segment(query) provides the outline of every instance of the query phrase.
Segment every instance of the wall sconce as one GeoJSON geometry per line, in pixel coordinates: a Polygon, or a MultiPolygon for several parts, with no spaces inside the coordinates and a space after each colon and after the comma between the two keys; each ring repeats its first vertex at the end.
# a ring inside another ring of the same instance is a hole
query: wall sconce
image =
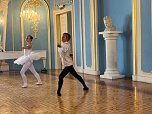
{"type": "Polygon", "coordinates": [[[37,38],[38,34],[38,25],[40,20],[40,16],[37,12],[37,7],[41,6],[40,5],[40,1],[36,0],[29,0],[25,7],[25,11],[24,9],[21,13],[21,16],[22,18],[31,22],[32,22],[33,26],[32,25],[32,29],[34,33],[35,38],[37,38]]]}

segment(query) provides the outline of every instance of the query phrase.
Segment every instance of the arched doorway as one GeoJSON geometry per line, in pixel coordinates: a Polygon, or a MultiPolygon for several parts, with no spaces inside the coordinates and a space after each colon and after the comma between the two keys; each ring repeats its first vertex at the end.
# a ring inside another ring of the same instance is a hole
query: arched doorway
{"type": "MultiPolygon", "coordinates": [[[[50,14],[49,7],[45,0],[37,0],[40,4],[39,8],[38,6],[36,12],[40,15],[40,17],[39,22],[37,27],[38,31],[37,38],[34,39],[33,44],[33,49],[36,50],[47,50],[47,55],[46,68],[51,69],[51,54],[50,37],[50,14]]],[[[30,35],[35,36],[35,32],[34,34],[32,26],[33,22],[32,24],[29,20],[25,20],[21,15],[21,30],[22,46],[26,45],[25,44],[25,38],[28,34],[32,34],[30,35]]],[[[23,12],[26,8],[27,10],[27,4],[32,0],[25,0],[22,5],[21,8],[21,12],[23,12]]],[[[38,67],[42,65],[36,65],[38,67]]],[[[39,62],[35,64],[40,64],[39,62]]],[[[40,69],[42,68],[37,68],[40,69]]]]}

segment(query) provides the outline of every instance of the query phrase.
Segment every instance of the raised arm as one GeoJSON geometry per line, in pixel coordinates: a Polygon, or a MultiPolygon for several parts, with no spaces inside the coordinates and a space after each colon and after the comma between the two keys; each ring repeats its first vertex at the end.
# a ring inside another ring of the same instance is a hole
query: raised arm
{"type": "Polygon", "coordinates": [[[32,44],[28,44],[28,45],[25,46],[27,47],[22,47],[22,49],[32,49],[32,44]]]}

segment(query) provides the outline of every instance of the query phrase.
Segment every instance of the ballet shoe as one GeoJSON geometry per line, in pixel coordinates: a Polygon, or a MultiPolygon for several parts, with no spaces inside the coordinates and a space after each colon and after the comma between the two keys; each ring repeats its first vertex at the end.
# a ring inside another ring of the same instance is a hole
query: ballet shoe
{"type": "Polygon", "coordinates": [[[27,88],[28,86],[27,85],[23,85],[22,88],[27,88]]]}
{"type": "Polygon", "coordinates": [[[42,85],[42,82],[37,82],[36,85],[42,85]]]}

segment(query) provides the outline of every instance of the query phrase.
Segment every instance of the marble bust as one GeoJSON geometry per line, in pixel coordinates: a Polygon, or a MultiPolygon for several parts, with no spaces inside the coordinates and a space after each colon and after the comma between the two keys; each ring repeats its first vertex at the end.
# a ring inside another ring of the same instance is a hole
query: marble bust
{"type": "Polygon", "coordinates": [[[103,19],[105,27],[105,30],[103,31],[116,31],[116,27],[112,24],[112,20],[110,16],[105,16],[103,19]]]}

